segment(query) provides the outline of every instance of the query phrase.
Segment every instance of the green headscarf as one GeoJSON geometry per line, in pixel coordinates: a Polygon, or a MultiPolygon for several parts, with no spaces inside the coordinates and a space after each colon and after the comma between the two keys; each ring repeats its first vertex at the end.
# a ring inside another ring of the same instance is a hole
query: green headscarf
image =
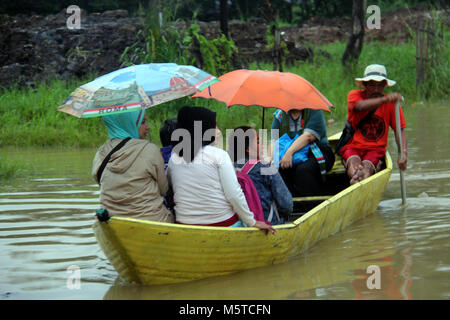
{"type": "Polygon", "coordinates": [[[110,139],[118,138],[120,139],[124,139],[128,137],[139,139],[139,128],[145,115],[145,109],[142,110],[109,115],[102,117],[103,121],[107,128],[110,139]]]}

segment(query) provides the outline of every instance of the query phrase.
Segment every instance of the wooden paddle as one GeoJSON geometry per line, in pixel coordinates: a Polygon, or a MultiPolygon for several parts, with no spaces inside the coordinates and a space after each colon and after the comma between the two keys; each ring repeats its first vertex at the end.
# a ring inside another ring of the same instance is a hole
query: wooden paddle
{"type": "MultiPolygon", "coordinates": [[[[397,100],[395,104],[395,108],[396,128],[396,132],[397,142],[398,152],[400,160],[403,160],[403,151],[402,153],[403,148],[403,144],[401,132],[400,117],[399,100],[397,100]]],[[[406,185],[404,177],[404,172],[399,167],[400,175],[401,190],[402,200],[403,207],[406,203],[406,185]]],[[[402,101],[404,101],[403,97],[402,96],[402,101]]]]}

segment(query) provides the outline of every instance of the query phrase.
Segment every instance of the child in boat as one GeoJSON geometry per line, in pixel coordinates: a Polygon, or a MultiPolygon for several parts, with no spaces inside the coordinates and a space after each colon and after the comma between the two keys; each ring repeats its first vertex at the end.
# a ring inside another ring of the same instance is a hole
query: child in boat
{"type": "MultiPolygon", "coordinates": [[[[161,154],[164,160],[164,168],[167,175],[168,169],[168,163],[171,156],[173,147],[171,140],[172,134],[176,128],[177,124],[177,118],[170,118],[165,121],[163,125],[160,129],[160,140],[163,148],[160,148],[161,154]]],[[[164,204],[173,214],[174,212],[173,190],[170,185],[167,193],[164,197],[164,204]]]]}
{"type": "Polygon", "coordinates": [[[162,146],[160,149],[165,164],[164,166],[167,173],[167,170],[168,162],[172,153],[173,146],[172,145],[171,140],[171,136],[177,125],[177,119],[175,118],[166,119],[163,125],[160,129],[160,138],[162,146]]]}
{"type": "Polygon", "coordinates": [[[265,220],[269,222],[273,225],[284,223],[292,212],[293,208],[293,200],[290,192],[283,180],[278,171],[268,170],[263,169],[270,169],[270,164],[259,161],[259,138],[255,129],[247,126],[243,126],[235,128],[229,139],[228,151],[235,167],[242,168],[249,161],[255,165],[248,171],[248,175],[252,181],[259,195],[264,215],[265,220]]]}
{"type": "Polygon", "coordinates": [[[292,139],[299,135],[287,150],[280,161],[280,173],[293,196],[302,197],[320,195],[324,187],[324,176],[334,165],[335,157],[327,138],[327,133],[325,119],[322,110],[304,109],[301,110],[293,109],[286,113],[281,110],[277,110],[274,114],[271,130],[272,137],[271,148],[273,155],[273,147],[275,143],[275,138],[282,137],[285,133],[292,139]],[[306,161],[293,165],[292,160],[294,153],[300,150],[309,144],[309,148],[306,161]],[[278,132],[278,136],[274,135],[276,129],[278,132]]]}
{"type": "MultiPolygon", "coordinates": [[[[381,162],[385,155],[388,138],[388,133],[389,125],[394,131],[396,130],[395,109],[395,102],[403,98],[399,93],[383,94],[383,91],[386,87],[395,85],[396,82],[387,78],[386,68],[381,65],[374,64],[366,67],[363,78],[356,78],[355,83],[361,89],[350,91],[347,98],[348,106],[348,122],[355,128],[355,132],[347,144],[342,147],[340,154],[347,169],[347,173],[350,180],[350,185],[356,183],[374,174],[380,167],[381,162]],[[369,120],[358,126],[359,122],[371,112],[369,120]]],[[[402,156],[398,161],[399,168],[406,171],[407,161],[407,155],[406,138],[404,130],[406,125],[401,106],[400,109],[400,122],[403,145],[402,156]]]]}
{"type": "Polygon", "coordinates": [[[118,216],[166,222],[173,222],[173,214],[163,205],[163,195],[168,191],[168,181],[164,169],[164,163],[158,147],[146,139],[149,130],[144,110],[115,114],[102,117],[107,128],[110,139],[101,146],[94,157],[93,163],[92,174],[101,187],[100,192],[100,202],[103,208],[106,208],[111,216],[118,216]],[[112,154],[100,177],[99,170],[108,154],[123,141],[127,141],[121,148],[112,154]]]}
{"type": "Polygon", "coordinates": [[[243,223],[249,227],[255,227],[275,233],[275,229],[261,221],[256,221],[248,207],[245,197],[238,182],[232,162],[227,152],[212,145],[216,136],[216,113],[208,109],[201,107],[184,106],[179,112],[177,118],[178,124],[172,139],[174,146],[173,153],[169,161],[168,176],[174,192],[175,211],[177,223],[197,225],[237,227],[243,223]]]}

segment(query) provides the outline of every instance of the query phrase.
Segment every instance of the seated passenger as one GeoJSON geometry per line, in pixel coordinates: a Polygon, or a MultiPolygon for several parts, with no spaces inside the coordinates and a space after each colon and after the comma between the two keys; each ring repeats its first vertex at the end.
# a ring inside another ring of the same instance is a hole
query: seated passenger
{"type": "Polygon", "coordinates": [[[259,138],[256,130],[250,127],[244,126],[235,129],[229,139],[229,146],[228,151],[232,160],[236,168],[242,168],[250,160],[255,161],[254,166],[248,171],[248,175],[252,181],[259,195],[264,215],[265,220],[269,222],[273,225],[284,223],[292,212],[293,208],[293,202],[291,193],[284,182],[278,171],[268,170],[265,171],[264,168],[269,169],[270,164],[259,161],[259,138]]]}
{"type": "Polygon", "coordinates": [[[162,156],[164,160],[165,166],[166,171],[167,169],[168,162],[172,153],[172,149],[173,147],[171,141],[171,136],[177,125],[177,120],[176,118],[172,118],[166,120],[163,125],[160,129],[160,138],[162,146],[161,151],[162,156]]]}
{"type": "MultiPolygon", "coordinates": [[[[374,64],[366,67],[363,78],[356,78],[355,81],[360,90],[353,90],[349,92],[347,97],[348,111],[348,121],[355,130],[353,137],[347,144],[342,147],[340,154],[345,164],[350,181],[350,184],[354,184],[367,178],[377,172],[380,168],[384,158],[388,141],[389,127],[396,131],[395,102],[401,100],[402,96],[398,93],[393,93],[387,94],[383,93],[386,87],[393,86],[396,82],[387,78],[386,68],[381,65],[374,64]]],[[[401,106],[399,106],[400,126],[400,132],[403,144],[402,149],[402,156],[397,162],[401,171],[407,169],[407,145],[405,132],[406,124],[401,106]]]]}
{"type": "Polygon", "coordinates": [[[163,195],[168,191],[168,181],[164,169],[164,163],[159,148],[145,139],[148,133],[148,125],[145,116],[145,110],[109,115],[102,118],[107,128],[110,139],[103,144],[98,150],[93,161],[92,175],[100,185],[100,202],[103,208],[106,208],[111,216],[118,216],[166,222],[173,222],[173,214],[163,205],[163,195]],[[99,169],[107,156],[117,145],[127,138],[131,138],[118,150],[112,154],[103,171],[100,175],[99,169]]]}
{"type": "MultiPolygon", "coordinates": [[[[279,129],[278,137],[282,137],[286,132],[292,140],[298,133],[298,137],[285,153],[280,162],[280,173],[287,186],[293,195],[297,197],[320,195],[324,186],[324,177],[325,173],[332,169],[335,159],[334,153],[328,143],[325,119],[322,110],[305,109],[301,110],[292,109],[287,113],[280,110],[275,111],[272,126],[272,140],[274,139],[274,130],[279,129]],[[309,144],[310,149],[308,152],[308,160],[294,165],[292,163],[293,154],[304,147],[309,144]]],[[[272,150],[273,150],[274,141],[272,141],[272,150]]]]}
{"type": "MultiPolygon", "coordinates": [[[[164,160],[164,168],[167,175],[168,169],[168,163],[172,153],[173,146],[171,140],[171,136],[177,125],[177,118],[172,118],[166,120],[163,125],[160,129],[160,139],[162,144],[162,148],[160,149],[162,156],[164,160]]],[[[174,214],[173,190],[169,185],[169,189],[164,197],[164,205],[174,214]]]]}
{"type": "Polygon", "coordinates": [[[177,223],[196,225],[219,226],[235,227],[244,224],[249,227],[256,227],[275,233],[275,229],[263,222],[255,220],[252,213],[249,209],[244,195],[238,182],[232,162],[227,152],[212,145],[215,140],[216,133],[216,113],[205,108],[185,106],[178,113],[178,124],[172,139],[174,146],[173,153],[169,161],[168,176],[174,192],[175,211],[177,223]]]}

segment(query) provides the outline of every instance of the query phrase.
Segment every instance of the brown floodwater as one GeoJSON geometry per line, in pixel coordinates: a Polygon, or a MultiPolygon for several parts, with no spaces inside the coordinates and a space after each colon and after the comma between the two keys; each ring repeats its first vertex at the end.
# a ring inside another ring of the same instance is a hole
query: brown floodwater
{"type": "MultiPolygon", "coordinates": [[[[407,207],[401,207],[400,178],[396,167],[383,197],[375,212],[364,219],[356,222],[342,232],[319,242],[306,253],[286,263],[193,282],[156,286],[129,285],[122,282],[98,245],[92,229],[94,210],[98,208],[99,189],[90,175],[91,162],[96,149],[2,148],[0,153],[13,161],[18,160],[30,167],[27,175],[0,185],[0,299],[450,299],[450,143],[450,106],[448,102],[430,105],[418,104],[406,109],[409,162],[405,175],[407,187],[407,207]],[[378,275],[379,282],[374,281],[374,275],[378,275]]],[[[394,160],[397,156],[397,151],[391,132],[389,150],[394,160]]],[[[338,131],[343,125],[339,123],[329,128],[330,133],[338,131]]]]}

